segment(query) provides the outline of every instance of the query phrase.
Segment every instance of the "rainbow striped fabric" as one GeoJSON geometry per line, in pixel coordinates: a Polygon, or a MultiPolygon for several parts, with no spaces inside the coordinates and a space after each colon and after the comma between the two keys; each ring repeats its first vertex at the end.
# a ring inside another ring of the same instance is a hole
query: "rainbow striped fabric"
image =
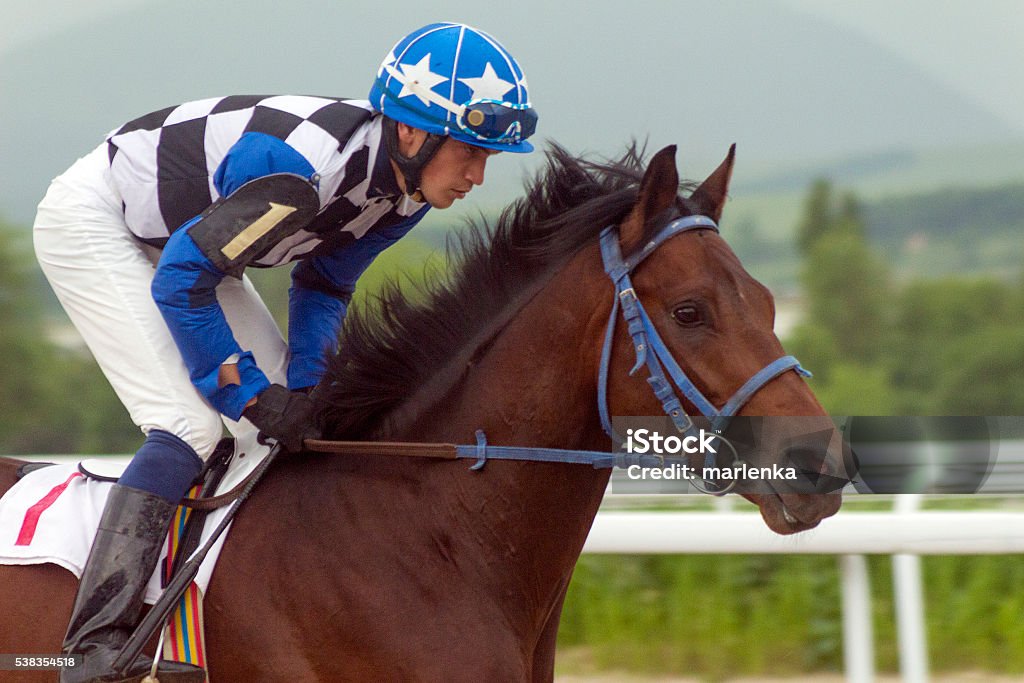
{"type": "MultiPolygon", "coordinates": [[[[188,588],[169,618],[164,636],[163,658],[193,664],[206,669],[206,661],[203,622],[202,592],[194,581],[188,588]]],[[[164,569],[164,581],[169,580],[173,560],[191,514],[191,509],[179,506],[173,518],[167,540],[168,548],[164,569]]],[[[187,498],[196,498],[200,492],[197,484],[187,494],[187,498]]]]}

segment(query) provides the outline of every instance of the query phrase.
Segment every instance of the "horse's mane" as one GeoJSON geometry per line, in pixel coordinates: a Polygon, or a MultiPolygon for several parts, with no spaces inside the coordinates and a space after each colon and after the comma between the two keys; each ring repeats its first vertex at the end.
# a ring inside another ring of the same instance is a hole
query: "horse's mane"
{"type": "Polygon", "coordinates": [[[334,438],[369,438],[379,429],[382,420],[449,364],[455,353],[483,340],[479,337],[536,278],[561,264],[598,235],[604,227],[621,221],[635,204],[644,170],[643,151],[635,142],[616,160],[592,161],[574,157],[558,144],[550,144],[546,154],[546,165],[526,186],[526,194],[505,208],[494,224],[483,216],[447,244],[449,270],[447,275],[434,274],[411,295],[392,280],[385,285],[375,305],[349,311],[340,339],[338,354],[331,358],[319,391],[327,405],[328,435],[334,438]]]}

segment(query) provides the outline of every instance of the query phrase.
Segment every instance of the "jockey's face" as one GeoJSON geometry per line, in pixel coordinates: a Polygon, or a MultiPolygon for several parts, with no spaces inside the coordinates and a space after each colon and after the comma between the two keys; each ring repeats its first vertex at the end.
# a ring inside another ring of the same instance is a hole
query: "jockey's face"
{"type": "Polygon", "coordinates": [[[448,137],[424,168],[421,174],[421,191],[425,199],[432,207],[441,209],[450,207],[456,199],[461,199],[475,186],[484,183],[485,166],[489,158],[499,152],[471,145],[448,137]]]}
{"type": "MultiPolygon", "coordinates": [[[[500,152],[474,146],[448,137],[421,171],[420,188],[424,200],[434,208],[442,209],[450,207],[456,199],[462,199],[474,186],[483,184],[486,164],[489,158],[500,152]]],[[[426,132],[399,123],[399,141],[400,151],[407,156],[414,155],[419,149],[426,137],[426,132]]]]}

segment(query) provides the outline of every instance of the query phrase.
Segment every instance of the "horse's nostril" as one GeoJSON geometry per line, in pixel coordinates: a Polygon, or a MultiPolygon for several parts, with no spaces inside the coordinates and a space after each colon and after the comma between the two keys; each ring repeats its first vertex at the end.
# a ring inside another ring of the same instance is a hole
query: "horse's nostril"
{"type": "Polygon", "coordinates": [[[817,446],[805,443],[798,446],[791,446],[783,451],[785,466],[794,468],[796,477],[790,489],[794,492],[808,494],[828,494],[840,491],[849,484],[857,468],[842,460],[825,445],[817,446]]]}
{"type": "Polygon", "coordinates": [[[796,468],[798,475],[805,477],[816,485],[821,474],[830,474],[826,469],[826,451],[804,446],[789,447],[785,452],[786,461],[796,468]]]}

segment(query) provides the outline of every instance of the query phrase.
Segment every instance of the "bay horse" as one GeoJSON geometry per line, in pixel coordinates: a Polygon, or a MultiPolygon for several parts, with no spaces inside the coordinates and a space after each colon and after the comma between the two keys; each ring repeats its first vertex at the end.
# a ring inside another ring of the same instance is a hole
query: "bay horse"
{"type": "MultiPolygon", "coordinates": [[[[584,465],[498,461],[471,472],[467,462],[308,453],[278,460],[237,516],[204,601],[209,673],[213,681],[552,681],[557,629],[567,585],[609,480],[609,471],[584,465]]],[[[463,237],[450,275],[408,299],[394,286],[383,294],[377,312],[352,311],[322,385],[328,438],[472,444],[479,428],[491,444],[608,451],[597,407],[598,373],[605,325],[612,308],[613,288],[603,269],[597,235],[607,226],[616,225],[623,254],[635,253],[670,218],[700,214],[718,222],[731,178],[735,148],[708,178],[683,197],[671,146],[654,155],[646,169],[635,145],[617,162],[579,160],[553,144],[546,168],[492,226],[485,223],[463,237]]],[[[674,357],[708,400],[720,407],[759,370],[783,353],[773,329],[774,307],[770,292],[747,273],[716,229],[694,229],[665,240],[633,273],[633,286],[674,357]]],[[[53,565],[0,567],[0,653],[58,653],[76,589],[73,575],[53,565]]],[[[622,321],[617,321],[608,371],[607,402],[612,415],[658,415],[662,407],[641,375],[630,375],[635,351],[622,321]]],[[[767,526],[783,535],[812,528],[840,507],[840,494],[743,494],[757,505],[767,526]]],[[[758,389],[740,414],[817,416],[830,428],[831,422],[801,375],[786,371],[758,389]]],[[[767,435],[764,448],[780,462],[793,447],[791,435],[767,435]]],[[[0,491],[13,485],[17,460],[0,463],[0,491]]],[[[814,455],[823,472],[837,466],[832,449],[814,455]]]]}

